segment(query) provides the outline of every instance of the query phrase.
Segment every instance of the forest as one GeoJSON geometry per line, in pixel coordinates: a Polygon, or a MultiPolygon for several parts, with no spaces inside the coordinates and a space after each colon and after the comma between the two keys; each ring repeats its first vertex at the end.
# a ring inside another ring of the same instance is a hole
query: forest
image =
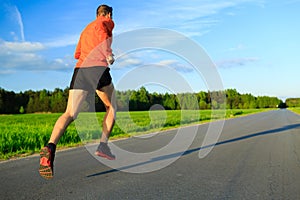
{"type": "MultiPolygon", "coordinates": [[[[118,111],[142,111],[152,109],[158,109],[173,110],[179,110],[183,109],[187,110],[200,109],[240,109],[271,108],[300,107],[300,98],[287,99],[285,103],[276,97],[260,96],[256,97],[251,94],[241,94],[235,89],[228,89],[224,91],[201,91],[197,93],[161,94],[156,92],[152,93],[148,92],[145,87],[141,87],[139,90],[116,91],[116,99],[118,111]],[[161,105],[159,106],[152,106],[154,105],[161,105]]],[[[52,91],[45,90],[35,91],[30,90],[17,93],[0,88],[0,114],[13,114],[36,113],[59,113],[64,112],[67,102],[69,88],[61,89],[57,88],[52,91]]],[[[95,111],[100,112],[105,111],[105,107],[99,98],[94,94],[90,94],[82,107],[82,111],[95,111]]]]}

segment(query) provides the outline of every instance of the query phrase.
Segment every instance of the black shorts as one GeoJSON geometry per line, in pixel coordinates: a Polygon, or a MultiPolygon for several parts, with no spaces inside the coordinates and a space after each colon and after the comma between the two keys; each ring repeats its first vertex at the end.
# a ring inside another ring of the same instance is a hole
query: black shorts
{"type": "Polygon", "coordinates": [[[70,89],[79,89],[84,90],[90,92],[95,92],[96,90],[100,90],[103,87],[108,85],[112,83],[112,78],[110,74],[110,69],[109,67],[95,66],[96,67],[76,68],[75,67],[74,71],[70,85],[70,89]]]}

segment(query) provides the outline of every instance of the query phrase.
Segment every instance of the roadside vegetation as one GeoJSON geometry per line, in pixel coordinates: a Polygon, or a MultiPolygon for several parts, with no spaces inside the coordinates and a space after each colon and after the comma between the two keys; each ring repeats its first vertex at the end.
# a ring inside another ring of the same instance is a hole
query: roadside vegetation
{"type": "Polygon", "coordinates": [[[287,99],[286,99],[285,103],[289,110],[298,114],[300,114],[300,98],[289,98],[287,99]]]}
{"type": "MultiPolygon", "coordinates": [[[[276,97],[260,96],[255,96],[251,94],[240,94],[236,89],[228,89],[224,91],[210,91],[208,92],[202,91],[195,93],[164,94],[148,92],[145,87],[142,87],[136,91],[135,90],[121,91],[116,91],[116,99],[119,112],[120,111],[143,111],[151,109],[153,105],[159,104],[167,110],[191,110],[230,109],[258,109],[284,107],[286,104],[276,97]]],[[[56,89],[53,91],[44,90],[38,91],[28,91],[17,93],[5,90],[0,88],[0,114],[18,114],[41,113],[59,113],[64,112],[67,103],[68,93],[68,88],[64,89],[56,89]]],[[[94,95],[90,95],[85,103],[84,102],[83,110],[101,112],[105,111],[105,107],[99,98],[94,95]]]]}
{"type": "Polygon", "coordinates": [[[300,114],[300,107],[291,107],[287,109],[292,110],[290,111],[294,112],[298,114],[300,114]]]}
{"type": "MultiPolygon", "coordinates": [[[[236,89],[229,89],[222,91],[201,91],[196,93],[162,94],[148,92],[144,86],[137,90],[120,91],[116,91],[116,100],[118,112],[116,124],[111,135],[111,139],[125,138],[147,133],[160,131],[193,124],[198,124],[226,118],[230,118],[264,111],[268,109],[284,108],[287,104],[276,97],[260,96],[256,97],[251,94],[240,94],[236,89]]],[[[7,159],[14,157],[24,156],[36,153],[47,143],[56,120],[66,108],[68,93],[68,88],[63,90],[58,88],[53,91],[44,90],[38,91],[28,91],[16,93],[12,91],[7,91],[0,88],[0,160],[7,159]]],[[[98,97],[93,94],[87,98],[82,107],[82,111],[77,120],[68,127],[58,146],[60,148],[81,145],[87,142],[91,142],[98,141],[101,133],[101,121],[103,117],[105,109],[104,105],[98,97]]],[[[296,105],[299,101],[296,99],[291,99],[288,105],[296,105]]]]}
{"type": "MultiPolygon", "coordinates": [[[[267,109],[233,109],[229,110],[195,110],[155,111],[117,112],[117,121],[111,136],[112,139],[126,138],[151,132],[166,130],[172,128],[194,124],[198,124],[215,120],[240,116],[264,111],[267,109]]],[[[53,114],[0,115],[0,160],[10,159],[10,158],[30,155],[36,153],[48,142],[54,124],[61,113],[55,113],[53,114]]],[[[76,121],[71,124],[59,142],[59,148],[63,148],[82,145],[87,142],[98,141],[101,133],[101,123],[104,113],[81,113],[76,121]]]]}

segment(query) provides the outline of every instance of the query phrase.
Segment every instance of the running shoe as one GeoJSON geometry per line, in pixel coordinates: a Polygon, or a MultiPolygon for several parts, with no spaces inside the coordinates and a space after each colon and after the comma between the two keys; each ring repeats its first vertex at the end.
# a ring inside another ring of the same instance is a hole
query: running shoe
{"type": "Polygon", "coordinates": [[[101,142],[98,147],[95,153],[95,155],[105,158],[109,160],[114,160],[116,159],[115,155],[112,154],[110,149],[107,143],[105,143],[101,142]]]}
{"type": "Polygon", "coordinates": [[[42,177],[46,179],[50,179],[53,178],[53,170],[54,154],[48,146],[46,146],[42,148],[40,152],[40,163],[39,172],[42,177]]]}

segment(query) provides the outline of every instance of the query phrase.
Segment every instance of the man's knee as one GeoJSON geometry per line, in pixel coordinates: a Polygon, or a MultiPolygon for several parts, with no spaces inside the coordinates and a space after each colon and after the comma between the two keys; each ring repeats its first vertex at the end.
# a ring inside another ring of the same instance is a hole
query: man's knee
{"type": "Polygon", "coordinates": [[[115,120],[116,117],[116,110],[115,105],[114,107],[111,103],[109,106],[106,106],[106,112],[111,115],[115,120]]]}
{"type": "Polygon", "coordinates": [[[67,111],[64,113],[65,117],[69,118],[67,119],[73,121],[77,119],[78,115],[78,113],[67,111]]]}

